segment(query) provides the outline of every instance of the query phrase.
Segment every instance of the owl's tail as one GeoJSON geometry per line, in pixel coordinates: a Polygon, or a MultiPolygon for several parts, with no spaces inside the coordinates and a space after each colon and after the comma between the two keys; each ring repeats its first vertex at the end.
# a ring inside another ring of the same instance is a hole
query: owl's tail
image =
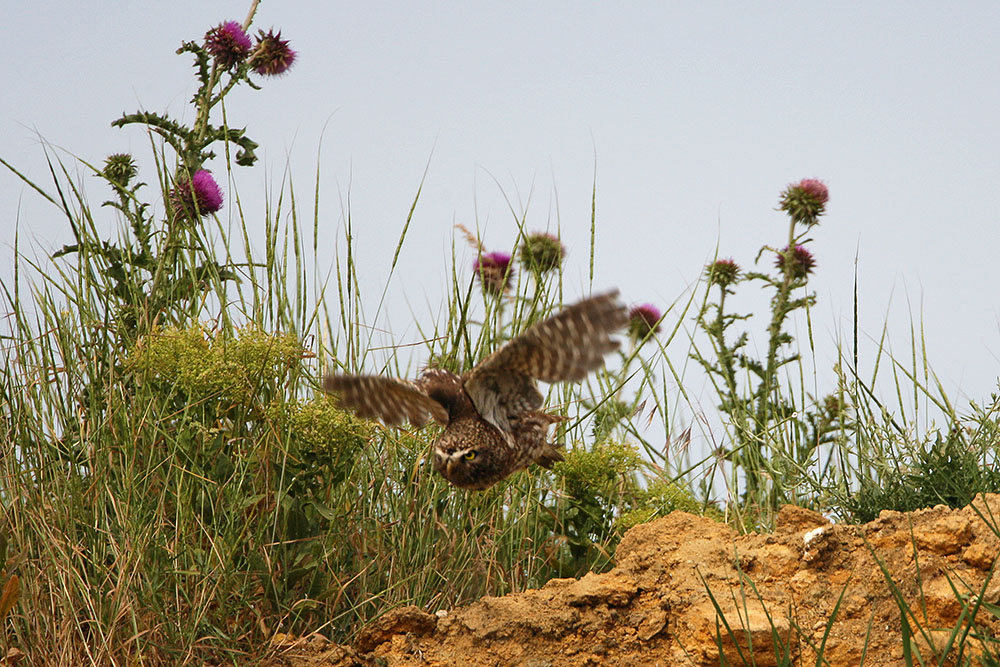
{"type": "Polygon", "coordinates": [[[546,443],[536,456],[534,460],[537,464],[547,469],[551,469],[556,462],[564,461],[564,457],[561,451],[562,446],[552,443],[546,443]]]}
{"type": "Polygon", "coordinates": [[[564,457],[561,450],[563,445],[547,442],[547,434],[549,426],[564,421],[568,418],[557,414],[539,412],[537,415],[542,423],[541,425],[543,444],[535,453],[534,458],[535,463],[547,469],[551,469],[556,462],[563,461],[564,457]]]}

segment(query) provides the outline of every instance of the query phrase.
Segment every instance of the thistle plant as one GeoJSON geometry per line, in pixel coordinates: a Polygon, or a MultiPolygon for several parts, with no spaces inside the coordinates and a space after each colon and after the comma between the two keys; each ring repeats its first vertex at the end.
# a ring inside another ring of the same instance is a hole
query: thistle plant
{"type": "Polygon", "coordinates": [[[774,480],[779,477],[787,479],[809,462],[817,446],[837,425],[837,414],[827,414],[830,401],[819,401],[810,406],[797,405],[783,390],[782,373],[789,364],[800,361],[800,356],[792,347],[794,338],[789,331],[789,318],[797,311],[807,311],[815,304],[816,294],[808,291],[808,280],[817,264],[810,248],[810,233],[824,213],[829,196],[826,184],[816,179],[805,179],[787,187],[781,195],[779,209],[789,215],[787,243],[779,249],[765,245],[757,256],[768,254],[774,258],[774,273],[745,271],[732,259],[719,259],[706,266],[704,274],[710,293],[697,318],[697,325],[711,340],[713,358],[706,357],[696,347],[692,355],[713,378],[720,400],[719,409],[731,418],[734,443],[719,454],[739,469],[745,480],[745,499],[776,508],[783,485],[774,480]],[[751,315],[731,312],[726,301],[741,283],[759,282],[771,292],[766,350],[762,358],[756,358],[747,351],[749,335],[746,329],[734,334],[734,325],[749,320],[751,315]],[[778,434],[782,430],[792,435],[790,439],[778,434]]]}
{"type": "MultiPolygon", "coordinates": [[[[463,297],[456,292],[455,298],[462,303],[460,325],[464,329],[469,322],[469,300],[473,287],[478,286],[485,310],[479,342],[475,346],[488,345],[492,337],[509,338],[518,332],[512,327],[515,323],[522,327],[528,326],[551,314],[553,298],[558,299],[558,290],[561,286],[562,266],[566,256],[565,248],[557,236],[545,232],[519,233],[520,240],[514,244],[512,252],[500,251],[488,251],[479,236],[460,223],[454,227],[476,254],[471,266],[473,278],[467,295],[463,297]],[[530,294],[525,288],[534,287],[530,294]]],[[[436,362],[454,371],[462,365],[448,366],[455,363],[457,350],[453,349],[436,357],[436,362]]],[[[468,331],[451,331],[459,338],[468,338],[468,331]]],[[[479,358],[466,355],[466,364],[474,364],[479,358]]],[[[518,225],[523,228],[523,220],[518,220],[518,225]]]]}
{"type": "Polygon", "coordinates": [[[110,317],[118,337],[131,342],[157,322],[181,324],[208,291],[222,296],[225,283],[237,280],[236,266],[216,261],[203,232],[203,220],[221,210],[225,199],[217,179],[207,167],[220,148],[235,147],[235,165],[250,167],[256,162],[256,143],[241,129],[211,122],[227,95],[240,84],[260,89],[254,77],[270,77],[286,72],[297,56],[279,33],[260,31],[255,44],[246,32],[256,7],[255,3],[245,25],[230,20],[208,31],[202,41],[185,41],[176,53],[193,56],[198,89],[192,99],[193,121],[188,125],[164,113],[142,111],[121,116],[112,126],[142,125],[152,135],[158,135],[175,153],[171,158],[157,150],[159,196],[148,196],[132,155],[113,153],[95,175],[105,180],[115,196],[103,205],[117,209],[128,225],[127,232],[114,239],[97,241],[92,229],[73,226],[75,242],[62,248],[54,257],[77,255],[80,262],[92,265],[107,284],[106,292],[112,296],[110,317]]]}
{"type": "Polygon", "coordinates": [[[479,238],[461,224],[456,226],[472,248],[478,253],[472,267],[473,273],[487,296],[501,296],[508,293],[515,281],[517,274],[514,267],[515,258],[527,275],[534,279],[536,290],[535,301],[540,297],[539,292],[549,277],[558,274],[566,255],[566,250],[558,236],[545,232],[536,232],[524,235],[514,254],[500,251],[487,252],[479,238]]]}

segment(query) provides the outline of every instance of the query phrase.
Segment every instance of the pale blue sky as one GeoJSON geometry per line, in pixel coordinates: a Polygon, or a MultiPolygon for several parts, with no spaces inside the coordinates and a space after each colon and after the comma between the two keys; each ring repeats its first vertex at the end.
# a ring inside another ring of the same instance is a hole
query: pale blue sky
{"type": "MultiPolygon", "coordinates": [[[[813,328],[821,367],[832,363],[837,336],[850,336],[854,266],[858,256],[861,331],[876,339],[888,312],[894,351],[908,355],[910,314],[922,314],[929,357],[948,390],[982,400],[996,387],[1000,338],[995,270],[1000,228],[997,184],[1000,179],[1000,2],[759,3],[731,2],[277,3],[264,0],[255,25],[279,28],[301,56],[288,75],[229,98],[230,120],[262,144],[261,163],[236,175],[251,220],[267,187],[273,191],[287,164],[300,194],[312,193],[319,139],[327,122],[321,156],[323,244],[332,248],[342,227],[342,205],[349,193],[364,285],[373,298],[382,293],[394,244],[429,158],[427,182],[410,231],[409,255],[389,287],[388,310],[379,322],[403,344],[416,338],[409,311],[428,319],[448,277],[443,266],[455,222],[481,227],[490,250],[509,247],[516,229],[494,176],[517,207],[528,201],[528,229],[556,228],[556,209],[569,252],[568,293],[574,297],[585,290],[594,153],[597,159],[597,289],[618,285],[630,300],[668,304],[692,285],[716,248],[748,267],[761,245],[783,243],[786,218],[773,210],[782,187],[803,177],[822,177],[830,187],[829,213],[816,231],[813,328]]],[[[113,151],[149,155],[141,130],[109,128],[121,112],[144,108],[182,114],[194,89],[189,58],[173,54],[180,43],[227,19],[243,20],[248,2],[92,3],[4,1],[3,93],[0,97],[0,155],[44,183],[46,167],[35,134],[96,164],[113,151]]],[[[16,221],[26,250],[48,252],[71,240],[65,220],[6,172],[0,174],[0,266],[9,267],[16,221]]],[[[92,203],[107,194],[90,181],[92,203]]]]}

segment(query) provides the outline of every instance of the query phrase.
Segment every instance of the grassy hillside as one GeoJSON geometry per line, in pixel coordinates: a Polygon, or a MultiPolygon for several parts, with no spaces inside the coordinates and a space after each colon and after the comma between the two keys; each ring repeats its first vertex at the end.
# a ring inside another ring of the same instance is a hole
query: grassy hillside
{"type": "MultiPolygon", "coordinates": [[[[191,124],[148,112],[124,115],[116,124],[149,137],[151,172],[139,173],[134,156],[113,153],[100,164],[65,163],[49,152],[52,180],[32,183],[5,161],[9,177],[21,178],[62,212],[73,241],[39,264],[18,254],[15,283],[2,285],[7,316],[2,348],[6,371],[0,378],[0,419],[4,644],[36,661],[70,664],[243,662],[259,655],[274,632],[320,632],[340,641],[392,606],[411,603],[433,610],[610,567],[623,530],[680,508],[725,520],[744,530],[769,527],[782,503],[805,504],[847,521],[869,520],[881,510],[966,504],[976,492],[1000,490],[997,462],[997,396],[960,414],[938,387],[916,347],[910,365],[879,357],[897,392],[887,401],[877,396],[879,365],[863,381],[848,349],[834,368],[839,382],[822,397],[807,394],[801,357],[811,352],[791,335],[793,317],[812,318],[810,229],[821,223],[829,191],[813,178],[787,186],[776,199],[788,216],[787,236],[765,242],[757,261],[720,259],[707,266],[697,289],[671,304],[637,306],[620,354],[581,385],[551,387],[547,402],[569,417],[556,436],[568,453],[552,473],[535,468],[482,493],[458,491],[432,472],[426,457],[437,427],[389,429],[342,412],[318,387],[323,373],[334,369],[392,374],[426,363],[462,371],[572,298],[561,281],[567,259],[557,236],[536,232],[521,218],[506,250],[491,251],[469,230],[455,231],[454,243],[476,248],[476,264],[442,266],[451,283],[439,320],[421,322],[421,345],[378,351],[363,306],[349,218],[337,256],[308,245],[320,218],[300,210],[291,190],[253,215],[240,209],[232,232],[214,216],[227,202],[219,185],[256,163],[255,141],[224,123],[220,103],[237,86],[261,87],[295,61],[288,44],[271,32],[251,41],[237,24],[224,24],[180,49],[194,64],[199,89],[192,102],[191,124]],[[676,368],[689,361],[701,366],[717,394],[718,440],[709,441],[676,368]],[[764,289],[772,296],[767,313],[733,313],[728,298],[744,289],[764,289]],[[941,427],[917,429],[903,406],[935,405],[941,427]],[[768,345],[758,358],[746,343],[750,326],[762,330],[768,345]],[[667,451],[648,440],[649,424],[672,443],[667,451]]],[[[396,258],[407,239],[408,218],[393,245],[396,258]]]]}

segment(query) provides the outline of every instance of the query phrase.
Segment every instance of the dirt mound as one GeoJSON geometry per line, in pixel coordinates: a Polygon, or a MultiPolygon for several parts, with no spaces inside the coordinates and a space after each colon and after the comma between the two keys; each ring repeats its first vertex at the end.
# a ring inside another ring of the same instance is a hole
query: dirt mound
{"type": "MultiPolygon", "coordinates": [[[[727,525],[681,512],[631,529],[618,546],[618,567],[606,573],[551,581],[542,588],[499,598],[485,598],[464,608],[432,615],[412,606],[385,615],[360,634],[353,648],[327,644],[320,638],[296,641],[277,637],[278,663],[298,667],[346,667],[350,665],[424,666],[449,665],[547,667],[605,665],[719,665],[723,655],[728,664],[776,665],[779,655],[789,655],[793,664],[814,665],[819,649],[831,665],[903,665],[904,647],[900,603],[905,603],[914,637],[910,643],[926,660],[943,654],[952,628],[975,625],[966,641],[965,656],[980,651],[976,634],[992,642],[1000,635],[1000,618],[988,609],[1000,601],[1000,577],[992,577],[1000,549],[996,532],[1000,518],[1000,495],[990,495],[959,511],[942,506],[906,514],[886,511],[875,521],[862,526],[834,525],[812,511],[789,506],[782,508],[774,534],[736,535],[727,525]]],[[[956,648],[940,664],[953,664],[956,648]]]]}

